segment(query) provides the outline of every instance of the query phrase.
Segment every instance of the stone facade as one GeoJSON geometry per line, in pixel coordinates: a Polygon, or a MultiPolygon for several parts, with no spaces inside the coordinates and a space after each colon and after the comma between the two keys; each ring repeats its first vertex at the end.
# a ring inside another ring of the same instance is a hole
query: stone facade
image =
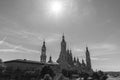
{"type": "Polygon", "coordinates": [[[72,69],[73,70],[74,69],[79,71],[80,72],[86,72],[90,71],[91,72],[92,71],[91,64],[90,54],[87,46],[86,49],[86,64],[85,62],[82,58],[82,63],[80,63],[79,58],[74,57],[74,59],[72,55],[72,50],[67,49],[66,51],[66,43],[64,35],[62,37],[61,47],[61,51],[59,57],[57,61],[63,70],[64,69],[72,69]]]}
{"type": "Polygon", "coordinates": [[[59,64],[55,63],[42,63],[38,61],[25,60],[19,59],[15,59],[17,60],[12,60],[4,62],[4,63],[7,67],[12,69],[13,70],[19,69],[22,70],[40,70],[41,71],[44,66],[50,66],[55,72],[56,74],[60,68],[59,64]]]}

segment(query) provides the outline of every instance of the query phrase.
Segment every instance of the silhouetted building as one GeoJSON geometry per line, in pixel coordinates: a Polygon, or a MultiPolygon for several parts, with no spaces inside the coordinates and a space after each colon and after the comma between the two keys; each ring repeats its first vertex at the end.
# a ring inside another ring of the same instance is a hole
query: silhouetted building
{"type": "Polygon", "coordinates": [[[53,63],[52,58],[50,55],[48,63],[53,63]]]}
{"type": "Polygon", "coordinates": [[[41,69],[45,66],[49,66],[56,72],[58,72],[58,69],[60,69],[59,64],[55,63],[42,63],[39,61],[25,60],[27,59],[21,60],[23,59],[18,59],[14,60],[6,61],[3,63],[9,68],[13,69],[14,70],[18,69],[23,70],[43,70],[41,69]]]}
{"type": "Polygon", "coordinates": [[[61,61],[62,59],[62,61],[66,61],[66,56],[67,58],[66,51],[66,43],[64,35],[62,36],[61,49],[60,54],[58,59],[57,62],[60,63],[61,61]]]}
{"type": "Polygon", "coordinates": [[[90,54],[87,46],[86,49],[86,65],[89,71],[90,69],[91,71],[91,63],[90,54]]]}
{"type": "Polygon", "coordinates": [[[40,69],[40,71],[45,64],[38,61],[34,61],[23,59],[25,60],[20,59],[16,59],[16,60],[5,61],[4,64],[8,67],[13,69],[14,70],[18,68],[22,70],[28,70],[37,69],[35,70],[40,69]]]}
{"type": "Polygon", "coordinates": [[[82,63],[80,63],[79,58],[74,57],[73,59],[72,52],[72,51],[68,49],[66,50],[67,45],[65,39],[64,35],[62,36],[61,49],[60,54],[58,60],[57,61],[62,69],[77,69],[78,71],[82,71],[87,72],[89,71],[87,70],[92,71],[91,64],[90,54],[88,48],[87,46],[86,48],[86,64],[84,60],[82,60],[82,63]]]}
{"type": "Polygon", "coordinates": [[[86,63],[82,58],[82,63],[80,62],[78,56],[77,58],[75,57],[73,58],[72,50],[66,49],[67,45],[66,40],[65,42],[65,37],[63,34],[61,44],[61,49],[60,54],[57,60],[57,62],[56,62],[52,60],[52,56],[49,57],[49,61],[47,63],[46,59],[47,57],[46,53],[46,49],[45,40],[43,43],[41,50],[40,61],[36,62],[38,61],[32,61],[24,59],[26,60],[18,60],[20,59],[8,61],[4,62],[6,66],[15,68],[19,68],[18,67],[22,69],[30,69],[28,68],[35,69],[39,69],[43,68],[43,66],[47,65],[51,66],[54,70],[54,71],[59,72],[63,69],[76,70],[80,72],[92,72],[91,64],[90,53],[88,49],[88,47],[86,47],[86,54],[85,52],[86,56],[86,63]]]}
{"type": "Polygon", "coordinates": [[[41,63],[46,63],[46,57],[47,59],[46,53],[46,49],[45,42],[44,40],[43,45],[41,51],[41,57],[40,55],[41,63]]]}

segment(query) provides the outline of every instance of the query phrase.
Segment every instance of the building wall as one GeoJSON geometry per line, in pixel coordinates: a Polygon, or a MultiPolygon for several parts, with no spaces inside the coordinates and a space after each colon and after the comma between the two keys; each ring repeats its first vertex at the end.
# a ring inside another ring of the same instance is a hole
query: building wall
{"type": "Polygon", "coordinates": [[[9,62],[4,64],[6,65],[6,66],[11,68],[15,70],[16,69],[18,68],[22,70],[31,69],[40,69],[41,70],[44,65],[42,64],[34,64],[30,63],[32,64],[28,63],[16,62],[9,62]]]}
{"type": "Polygon", "coordinates": [[[18,68],[22,70],[40,70],[41,71],[44,66],[50,66],[55,73],[57,73],[61,72],[61,68],[60,68],[59,64],[54,64],[50,63],[52,64],[49,64],[45,63],[47,64],[39,63],[32,62],[18,61],[7,61],[9,62],[4,62],[4,64],[8,67],[13,69],[14,70],[18,69],[18,68]]]}

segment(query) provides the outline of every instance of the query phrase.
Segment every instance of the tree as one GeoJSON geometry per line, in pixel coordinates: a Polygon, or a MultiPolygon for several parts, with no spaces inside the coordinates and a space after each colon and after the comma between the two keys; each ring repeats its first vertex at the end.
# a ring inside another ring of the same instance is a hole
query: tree
{"type": "Polygon", "coordinates": [[[53,70],[52,70],[50,66],[44,66],[42,70],[40,75],[42,79],[43,78],[44,78],[45,75],[48,74],[53,78],[54,78],[55,74],[53,70]]]}

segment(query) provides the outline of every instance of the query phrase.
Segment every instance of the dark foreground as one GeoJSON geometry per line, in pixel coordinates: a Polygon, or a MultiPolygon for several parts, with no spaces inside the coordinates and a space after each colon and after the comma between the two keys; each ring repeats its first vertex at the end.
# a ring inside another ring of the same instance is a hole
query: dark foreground
{"type": "Polygon", "coordinates": [[[90,74],[84,72],[78,73],[77,71],[63,70],[59,73],[54,73],[54,71],[50,68],[47,66],[45,67],[41,70],[20,70],[19,68],[15,70],[12,70],[12,68],[1,69],[0,72],[0,80],[107,80],[108,76],[107,78],[107,74],[103,73],[102,71],[94,72],[90,75],[90,74]]]}

